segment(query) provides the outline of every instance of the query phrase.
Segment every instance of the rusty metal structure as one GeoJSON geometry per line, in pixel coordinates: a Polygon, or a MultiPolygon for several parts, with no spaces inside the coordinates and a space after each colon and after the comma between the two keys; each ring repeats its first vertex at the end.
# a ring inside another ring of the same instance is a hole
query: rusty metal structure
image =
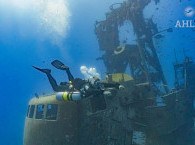
{"type": "MultiPolygon", "coordinates": [[[[130,81],[120,81],[120,83],[127,87],[126,89],[119,93],[110,100],[108,98],[104,98],[105,102],[108,106],[102,111],[93,113],[86,117],[81,117],[81,132],[87,129],[87,132],[82,133],[81,141],[86,144],[125,145],[190,145],[195,143],[192,141],[193,131],[193,97],[194,95],[186,85],[187,80],[186,75],[190,76],[192,74],[186,74],[188,67],[192,62],[183,61],[183,63],[174,65],[177,84],[179,73],[182,73],[180,79],[184,80],[182,85],[177,85],[173,90],[169,91],[165,77],[159,61],[153,41],[153,36],[159,33],[156,24],[153,23],[152,19],[147,20],[144,18],[143,11],[146,6],[152,1],[150,0],[128,0],[122,3],[113,4],[110,8],[110,12],[106,13],[106,19],[95,23],[95,32],[98,39],[100,51],[104,51],[104,54],[96,60],[103,60],[107,71],[108,77],[118,73],[125,73],[128,67],[130,70],[130,74],[134,79],[130,81]],[[127,37],[124,41],[120,39],[120,30],[126,22],[131,22],[133,30],[129,31],[129,37],[133,36],[130,33],[134,33],[136,37],[136,44],[127,43],[127,37]],[[87,140],[89,136],[91,140],[87,140]]],[[[89,111],[91,108],[85,108],[86,106],[90,106],[90,100],[88,105],[85,104],[81,110],[89,111]]],[[[159,0],[155,0],[155,4],[159,4],[159,0]]],[[[87,114],[87,112],[83,112],[80,114],[87,114]]],[[[88,101],[82,100],[86,103],[88,101]]]]}
{"type": "MultiPolygon", "coordinates": [[[[128,67],[130,70],[130,74],[134,79],[130,81],[120,81],[120,83],[124,85],[126,89],[117,93],[112,99],[104,98],[107,105],[101,112],[97,110],[89,115],[81,117],[81,140],[84,144],[121,145],[179,145],[194,144],[192,140],[193,118],[193,95],[184,83],[176,86],[177,87],[170,92],[158,58],[153,41],[153,36],[159,33],[156,24],[153,23],[152,19],[147,20],[144,18],[143,11],[146,6],[152,1],[150,0],[128,0],[122,3],[113,4],[110,8],[110,12],[106,13],[106,19],[95,23],[95,32],[98,39],[100,51],[104,51],[104,54],[96,60],[103,60],[107,71],[108,77],[108,81],[112,81],[109,77],[116,73],[125,73],[128,67]],[[126,39],[122,40],[120,38],[120,30],[127,22],[132,24],[132,28],[126,39]],[[131,39],[131,32],[136,36],[136,44],[127,43],[127,39],[131,39]]],[[[177,84],[179,73],[183,73],[181,79],[187,82],[187,78],[183,77],[190,74],[183,74],[187,71],[187,67],[191,62],[184,61],[186,62],[174,65],[175,67],[176,84],[177,84]]],[[[90,101],[84,100],[81,102],[82,114],[86,114],[91,108],[85,108],[86,106],[90,106],[90,101]],[[84,104],[88,101],[88,105],[84,104]]],[[[155,4],[159,4],[159,0],[155,0],[155,4]]]]}
{"type": "MultiPolygon", "coordinates": [[[[24,145],[116,145],[191,145],[195,144],[194,135],[193,119],[194,113],[193,104],[195,85],[192,80],[195,80],[195,75],[191,75],[195,72],[195,65],[188,57],[183,63],[174,63],[175,75],[175,88],[170,91],[169,89],[158,58],[153,41],[153,36],[159,32],[152,19],[146,20],[143,15],[143,10],[152,0],[128,0],[122,3],[113,4],[110,8],[110,12],[106,13],[106,19],[95,23],[95,33],[98,39],[100,51],[104,51],[104,54],[98,58],[104,61],[107,72],[106,80],[103,82],[118,82],[125,88],[117,90],[113,88],[106,90],[112,92],[112,96],[101,95],[99,96],[94,95],[75,102],[62,102],[55,100],[55,95],[32,99],[29,104],[29,109],[26,120],[24,140],[24,145]],[[132,24],[132,30],[128,32],[128,37],[132,37],[133,32],[136,37],[136,44],[128,43],[127,39],[123,40],[120,39],[120,28],[127,22],[132,24]],[[56,118],[51,120],[47,118],[48,105],[58,106],[58,111],[56,110],[55,114],[56,118]],[[36,119],[38,107],[41,103],[43,105],[41,118],[36,119]],[[128,67],[130,70],[130,74],[125,74],[128,67]],[[34,115],[30,115],[30,110],[33,110],[34,115]],[[36,108],[34,112],[32,105],[36,108]]],[[[155,4],[159,4],[159,0],[155,0],[155,4]]]]}
{"type": "MultiPolygon", "coordinates": [[[[152,1],[150,0],[129,0],[119,4],[113,4],[110,8],[111,12],[106,14],[106,20],[96,23],[96,26],[95,30],[98,40],[101,51],[105,51],[105,54],[100,58],[102,58],[107,69],[107,73],[124,73],[128,64],[131,71],[132,78],[133,77],[137,83],[148,82],[155,88],[159,94],[159,86],[162,86],[164,88],[164,92],[168,93],[168,89],[167,84],[155,49],[153,41],[153,36],[158,33],[157,26],[153,23],[152,19],[148,20],[144,19],[143,11],[146,6],[152,1]],[[133,28],[130,33],[135,33],[136,37],[137,45],[128,44],[126,43],[122,43],[119,39],[119,31],[126,21],[132,23],[133,28]],[[114,8],[115,5],[119,5],[120,7],[114,8]]],[[[160,2],[157,0],[156,3],[160,2]]]]}

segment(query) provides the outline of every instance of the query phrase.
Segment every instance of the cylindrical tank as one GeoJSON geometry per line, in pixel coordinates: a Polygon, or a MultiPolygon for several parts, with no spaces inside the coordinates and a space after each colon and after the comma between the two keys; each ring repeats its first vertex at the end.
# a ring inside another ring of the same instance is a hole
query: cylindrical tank
{"type": "Polygon", "coordinates": [[[25,122],[24,134],[23,145],[77,145],[78,115],[77,108],[77,104],[74,102],[70,102],[60,101],[56,99],[56,94],[52,95],[50,95],[37,98],[33,98],[29,103],[28,110],[25,122]]]}
{"type": "Polygon", "coordinates": [[[79,92],[58,92],[56,95],[56,99],[60,101],[77,101],[82,99],[81,93],[79,92]]]}

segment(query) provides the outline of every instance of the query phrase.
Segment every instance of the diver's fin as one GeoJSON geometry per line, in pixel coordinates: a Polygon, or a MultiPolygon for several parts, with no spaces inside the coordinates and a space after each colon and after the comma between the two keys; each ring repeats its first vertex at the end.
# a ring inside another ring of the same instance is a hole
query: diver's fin
{"type": "Polygon", "coordinates": [[[65,70],[69,69],[69,67],[65,65],[60,61],[58,60],[54,60],[54,61],[50,63],[56,68],[61,70],[65,70]]]}
{"type": "Polygon", "coordinates": [[[33,66],[32,67],[44,73],[49,74],[51,73],[51,70],[49,69],[41,69],[37,67],[33,66]]]}

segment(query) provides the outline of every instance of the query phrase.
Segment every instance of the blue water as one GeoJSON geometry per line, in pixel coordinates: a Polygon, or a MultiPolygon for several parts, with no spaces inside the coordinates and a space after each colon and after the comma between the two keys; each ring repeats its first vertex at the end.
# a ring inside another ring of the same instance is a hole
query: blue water
{"type": "MultiPolygon", "coordinates": [[[[62,72],[58,71],[51,67],[50,62],[55,59],[61,60],[66,64],[70,66],[72,72],[75,76],[82,77],[79,69],[81,65],[85,65],[89,67],[96,67],[98,72],[105,76],[105,70],[102,63],[96,61],[95,59],[102,54],[98,49],[98,45],[96,37],[94,33],[94,24],[96,20],[101,20],[105,18],[105,12],[108,11],[109,5],[115,2],[119,2],[122,0],[85,0],[81,1],[71,0],[67,0],[68,6],[67,6],[71,14],[68,21],[69,27],[66,33],[66,37],[56,42],[55,32],[47,33],[50,29],[45,30],[45,27],[41,27],[41,22],[37,16],[39,15],[32,10],[23,8],[26,4],[23,5],[23,0],[18,0],[22,4],[13,4],[14,0],[0,0],[0,99],[0,133],[1,145],[22,145],[22,140],[26,110],[29,99],[33,97],[35,93],[41,94],[44,93],[51,93],[52,91],[47,79],[44,75],[38,72],[31,67],[33,65],[52,69],[52,74],[59,80],[67,80],[67,77],[62,72]]],[[[172,64],[175,60],[173,52],[176,49],[178,60],[182,62],[183,56],[183,48],[187,49],[185,54],[195,59],[195,38],[194,31],[188,28],[178,29],[174,28],[177,20],[187,19],[191,19],[195,20],[195,17],[187,18],[184,14],[184,9],[189,6],[194,7],[195,9],[195,2],[186,0],[172,0],[174,1],[164,0],[156,6],[153,1],[145,10],[145,17],[149,18],[153,15],[154,22],[158,23],[159,31],[171,27],[172,27],[174,32],[170,33],[165,32],[163,38],[154,40],[157,47],[157,51],[170,87],[173,87],[173,69],[172,64]]]]}

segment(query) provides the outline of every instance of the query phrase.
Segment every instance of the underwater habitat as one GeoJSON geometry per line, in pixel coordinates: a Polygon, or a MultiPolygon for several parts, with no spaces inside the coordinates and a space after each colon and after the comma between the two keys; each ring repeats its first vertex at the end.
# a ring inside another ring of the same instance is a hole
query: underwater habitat
{"type": "Polygon", "coordinates": [[[195,145],[195,0],[189,0],[0,0],[0,120],[0,145],[195,145]]]}

